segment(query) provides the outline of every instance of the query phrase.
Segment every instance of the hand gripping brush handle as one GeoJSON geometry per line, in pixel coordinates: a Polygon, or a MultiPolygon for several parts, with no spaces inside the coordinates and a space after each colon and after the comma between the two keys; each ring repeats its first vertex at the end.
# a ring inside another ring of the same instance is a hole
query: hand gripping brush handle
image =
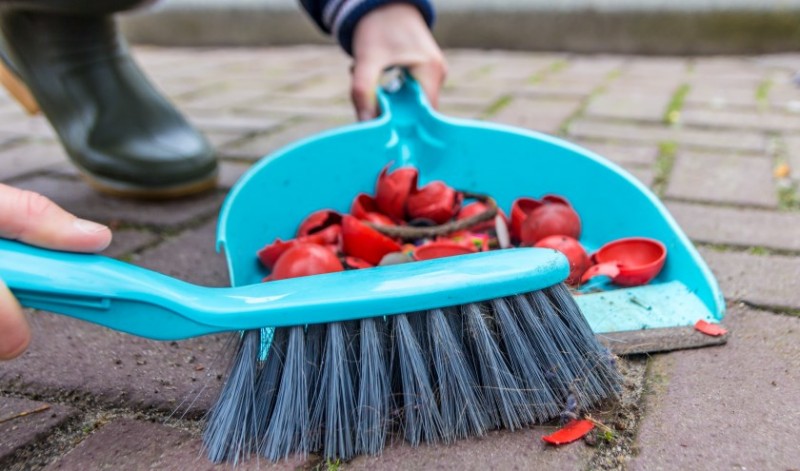
{"type": "Polygon", "coordinates": [[[336,322],[464,304],[538,290],[557,284],[567,277],[569,269],[566,259],[555,250],[530,248],[488,252],[428,261],[319,275],[230,288],[202,287],[101,255],[70,253],[44,249],[9,240],[0,240],[0,276],[23,306],[66,315],[139,336],[159,340],[175,340],[222,332],[336,322]]]}

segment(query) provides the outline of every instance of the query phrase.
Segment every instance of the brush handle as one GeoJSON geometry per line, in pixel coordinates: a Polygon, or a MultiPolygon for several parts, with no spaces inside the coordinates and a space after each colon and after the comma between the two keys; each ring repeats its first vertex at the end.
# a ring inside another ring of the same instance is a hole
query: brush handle
{"type": "Polygon", "coordinates": [[[24,306],[64,314],[124,332],[159,340],[175,340],[219,332],[337,322],[409,312],[414,312],[481,301],[544,289],[562,282],[570,272],[567,258],[555,250],[532,248],[500,250],[410,263],[297,278],[228,288],[213,288],[197,286],[136,266],[98,255],[67,253],[38,248],[7,240],[0,240],[0,276],[24,306]]]}
{"type": "Polygon", "coordinates": [[[137,335],[159,339],[175,338],[175,332],[182,332],[187,337],[207,333],[207,327],[184,315],[185,306],[193,303],[193,299],[200,295],[194,285],[137,266],[99,255],[63,252],[39,248],[18,242],[0,239],[0,277],[23,306],[59,313],[137,335]]]}

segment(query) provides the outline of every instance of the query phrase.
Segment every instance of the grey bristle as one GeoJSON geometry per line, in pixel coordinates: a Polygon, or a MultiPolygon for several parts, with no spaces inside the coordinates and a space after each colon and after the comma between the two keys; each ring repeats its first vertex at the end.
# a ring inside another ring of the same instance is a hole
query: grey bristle
{"type": "Polygon", "coordinates": [[[383,319],[368,318],[361,321],[360,342],[360,383],[358,396],[356,426],[356,454],[377,454],[383,449],[389,425],[389,413],[391,393],[385,353],[386,349],[384,338],[385,334],[383,319]]]}
{"type": "Polygon", "coordinates": [[[400,384],[401,396],[397,399],[402,406],[403,419],[402,423],[403,435],[411,445],[416,446],[423,440],[428,443],[434,443],[440,439],[443,425],[431,384],[427,360],[424,355],[410,323],[408,317],[421,314],[410,314],[393,316],[393,336],[394,352],[396,357],[393,361],[393,367],[397,368],[400,384]]]}
{"type": "Polygon", "coordinates": [[[500,298],[491,302],[504,348],[509,360],[509,366],[524,388],[522,391],[530,408],[533,412],[538,422],[542,423],[557,415],[560,409],[556,394],[551,388],[541,369],[535,350],[531,344],[531,339],[524,334],[521,324],[519,309],[513,303],[513,299],[500,298]]]}
{"type": "MultiPolygon", "coordinates": [[[[453,331],[444,311],[440,309],[434,309],[426,315],[429,348],[440,405],[440,413],[442,420],[443,440],[449,441],[470,436],[484,436],[489,421],[485,409],[485,402],[463,350],[463,344],[453,331]]],[[[458,315],[453,310],[449,310],[448,316],[458,315]]]]}
{"type": "Polygon", "coordinates": [[[569,363],[564,360],[564,354],[552,339],[550,333],[545,325],[546,322],[541,313],[538,304],[538,299],[533,298],[532,294],[513,296],[513,303],[517,308],[520,314],[521,326],[529,339],[535,355],[549,385],[555,391],[558,402],[557,407],[562,408],[572,386],[576,381],[576,377],[569,363]]]}
{"type": "Polygon", "coordinates": [[[323,456],[327,459],[339,458],[347,460],[355,454],[355,416],[356,394],[355,390],[357,377],[354,373],[356,357],[351,332],[352,328],[344,323],[331,323],[327,328],[322,362],[320,368],[319,391],[313,407],[311,427],[321,430],[323,456]]]}
{"type": "Polygon", "coordinates": [[[463,306],[461,312],[464,318],[465,326],[465,334],[470,341],[475,369],[484,394],[487,399],[487,406],[491,412],[496,426],[503,426],[508,429],[513,430],[535,421],[534,413],[529,409],[524,396],[521,391],[522,387],[517,378],[511,372],[493,333],[488,324],[491,320],[491,316],[484,312],[485,307],[480,304],[469,304],[463,306]]]}
{"type": "Polygon", "coordinates": [[[391,438],[401,435],[411,444],[449,442],[465,437],[485,435],[487,429],[503,427],[511,430],[557,418],[568,418],[618,393],[621,379],[611,354],[598,342],[566,286],[558,285],[541,291],[474,304],[346,322],[275,329],[271,343],[257,330],[242,333],[231,371],[218,400],[210,412],[204,441],[210,459],[215,462],[226,460],[235,465],[256,451],[274,462],[293,454],[319,453],[324,459],[348,459],[358,454],[379,454],[391,438]],[[262,342],[270,346],[265,360],[259,361],[262,342]]]}
{"type": "Polygon", "coordinates": [[[283,371],[273,410],[271,415],[262,446],[262,454],[272,461],[288,457],[292,453],[298,453],[304,456],[308,453],[309,408],[308,403],[308,389],[305,364],[306,360],[304,327],[291,327],[289,333],[283,364],[283,371]]]}
{"type": "Polygon", "coordinates": [[[556,347],[560,354],[558,358],[560,364],[559,368],[570,371],[573,381],[569,384],[567,393],[574,393],[581,408],[585,408],[603,398],[602,389],[597,387],[595,375],[589,370],[587,363],[580,350],[577,346],[561,316],[552,304],[546,293],[540,291],[531,293],[526,296],[537,312],[540,313],[549,339],[556,347]]]}
{"type": "Polygon", "coordinates": [[[580,356],[586,360],[589,374],[596,378],[596,385],[599,390],[598,395],[602,397],[611,397],[617,395],[621,382],[621,376],[616,366],[613,356],[599,341],[591,329],[585,317],[581,314],[580,309],[575,300],[565,285],[558,284],[545,291],[559,315],[569,330],[572,338],[581,352],[580,356]]]}
{"type": "Polygon", "coordinates": [[[257,370],[256,365],[260,342],[260,335],[258,330],[246,332],[241,336],[231,370],[217,401],[211,410],[203,439],[208,456],[211,461],[217,463],[227,460],[235,465],[257,451],[258,425],[255,415],[258,404],[255,387],[257,370]]]}
{"type": "MultiPolygon", "coordinates": [[[[320,375],[324,352],[324,345],[326,333],[326,327],[322,324],[315,324],[308,326],[306,334],[306,376],[309,389],[307,392],[307,398],[309,406],[313,408],[319,399],[321,388],[320,379],[320,375]]],[[[309,423],[309,428],[307,436],[309,450],[314,451],[322,448],[322,425],[318,422],[313,422],[313,415],[309,423]]]]}

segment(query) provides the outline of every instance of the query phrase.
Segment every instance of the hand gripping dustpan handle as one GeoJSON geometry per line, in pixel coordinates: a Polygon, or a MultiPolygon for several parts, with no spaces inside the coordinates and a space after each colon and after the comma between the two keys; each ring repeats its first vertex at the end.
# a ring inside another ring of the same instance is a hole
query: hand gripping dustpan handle
{"type": "Polygon", "coordinates": [[[102,256],[61,252],[32,247],[18,242],[0,240],[0,277],[25,306],[63,314],[125,332],[158,340],[174,340],[227,331],[333,322],[416,311],[475,302],[543,289],[563,281],[569,273],[569,263],[563,255],[551,249],[511,249],[397,265],[350,271],[228,288],[212,288],[197,286],[142,268],[102,256]]]}

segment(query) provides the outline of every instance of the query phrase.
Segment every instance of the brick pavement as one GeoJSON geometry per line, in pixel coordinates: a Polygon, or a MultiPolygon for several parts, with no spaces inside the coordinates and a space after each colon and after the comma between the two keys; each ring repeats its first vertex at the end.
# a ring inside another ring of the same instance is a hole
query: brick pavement
{"type": "MultiPolygon", "coordinates": [[[[448,52],[452,72],[442,95],[442,110],[451,115],[483,118],[560,134],[611,159],[657,190],[718,277],[730,307],[728,323],[733,335],[728,346],[621,360],[638,372],[628,376],[626,390],[637,391],[610,422],[617,440],[592,447],[580,443],[556,450],[542,448],[538,439],[549,427],[512,433],[504,432],[447,447],[411,449],[403,445],[391,446],[381,458],[361,457],[340,468],[591,469],[797,469],[800,458],[796,391],[800,390],[798,343],[800,304],[796,282],[800,276],[800,209],[797,194],[800,172],[800,91],[790,80],[800,55],[727,58],[655,58],[457,50],[448,52]],[[776,180],[772,171],[782,163],[790,164],[789,176],[776,180]]],[[[107,254],[200,284],[226,285],[225,262],[213,252],[214,223],[224,192],[255,159],[291,141],[352,120],[347,98],[347,62],[335,49],[324,47],[189,50],[140,47],[135,54],[155,81],[210,138],[223,158],[221,189],[210,194],[163,204],[137,203],[98,196],[80,182],[42,117],[27,117],[6,97],[0,95],[0,181],[42,192],[78,214],[114,225],[118,236],[107,254]]],[[[208,407],[226,367],[228,335],[171,343],[145,341],[46,313],[30,313],[35,339],[29,351],[16,361],[0,364],[0,418],[47,404],[52,408],[0,424],[0,469],[211,469],[200,456],[199,419],[208,407]]],[[[327,468],[326,464],[313,457],[277,464],[278,468],[327,468]]],[[[250,462],[244,469],[271,468],[265,462],[250,462]]]]}

